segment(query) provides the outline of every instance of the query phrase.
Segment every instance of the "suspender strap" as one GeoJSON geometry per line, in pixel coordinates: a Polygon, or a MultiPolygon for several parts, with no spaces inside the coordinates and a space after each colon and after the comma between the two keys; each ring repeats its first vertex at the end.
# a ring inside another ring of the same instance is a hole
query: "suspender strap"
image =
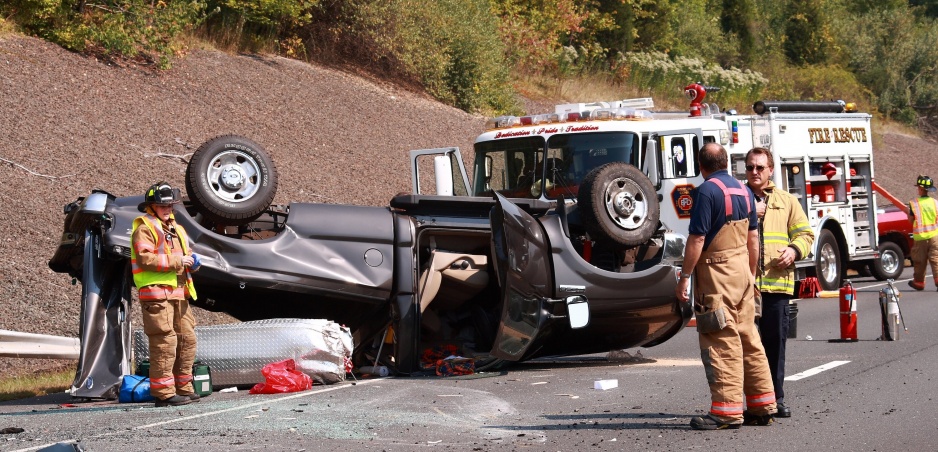
{"type": "Polygon", "coordinates": [[[735,188],[728,188],[722,181],[715,177],[708,180],[716,184],[720,188],[724,195],[726,216],[727,220],[732,220],[733,209],[731,195],[743,196],[745,198],[746,212],[747,218],[750,212],[749,190],[743,187],[735,188]]]}

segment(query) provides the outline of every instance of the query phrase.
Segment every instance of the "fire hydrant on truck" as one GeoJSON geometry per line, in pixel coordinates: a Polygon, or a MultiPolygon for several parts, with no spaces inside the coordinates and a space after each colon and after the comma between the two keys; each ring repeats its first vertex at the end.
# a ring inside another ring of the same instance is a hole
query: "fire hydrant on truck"
{"type": "MultiPolygon", "coordinates": [[[[563,212],[565,234],[576,244],[584,262],[611,271],[637,271],[647,253],[664,253],[664,257],[680,265],[682,250],[666,246],[648,247],[648,239],[660,230],[686,237],[693,200],[692,191],[704,181],[699,169],[698,152],[705,143],[719,142],[730,154],[728,172],[745,181],[745,154],[755,146],[767,147],[775,154],[774,183],[794,195],[801,203],[817,238],[811,254],[795,264],[797,280],[816,275],[822,290],[838,290],[847,268],[861,269],[878,260],[875,197],[871,196],[874,171],[870,126],[871,114],[855,112],[853,105],[840,102],[754,102],[752,114],[739,114],[702,101],[710,87],[697,83],[684,88],[692,102],[689,111],[656,112],[652,98],[556,105],[554,112],[524,116],[502,116],[488,120],[486,131],[475,139],[472,184],[462,167],[452,169],[453,176],[462,173],[463,189],[437,188],[442,193],[467,193],[471,196],[492,196],[497,192],[510,198],[532,198],[547,202],[563,212]]],[[[456,184],[458,178],[449,177],[446,184],[456,184]]]]}

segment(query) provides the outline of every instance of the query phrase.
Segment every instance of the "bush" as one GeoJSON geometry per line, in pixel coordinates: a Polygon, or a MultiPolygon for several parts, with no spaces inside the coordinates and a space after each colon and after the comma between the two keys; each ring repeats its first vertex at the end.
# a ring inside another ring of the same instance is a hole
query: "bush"
{"type": "Polygon", "coordinates": [[[765,76],[773,81],[766,88],[763,93],[767,100],[842,100],[856,103],[862,111],[868,111],[871,106],[869,102],[869,93],[856,78],[852,72],[836,65],[824,66],[793,66],[781,64],[767,66],[765,76]]]}
{"type": "Polygon", "coordinates": [[[439,100],[465,110],[491,113],[517,110],[508,78],[510,66],[505,64],[505,49],[498,32],[498,20],[491,11],[487,0],[441,0],[434,2],[415,0],[351,0],[321,5],[315,12],[303,38],[311,55],[330,61],[344,61],[364,67],[377,74],[394,79],[399,83],[419,85],[439,100]]]}
{"type": "Polygon", "coordinates": [[[703,61],[698,59],[679,56],[673,59],[661,52],[633,53],[622,54],[617,64],[619,71],[625,77],[622,81],[641,88],[656,96],[661,95],[667,96],[692,82],[702,82],[706,85],[721,87],[720,91],[709,94],[707,101],[719,103],[726,107],[738,108],[743,105],[749,104],[759,96],[768,80],[757,72],[735,68],[725,69],[716,64],[703,61]]]}
{"type": "Polygon", "coordinates": [[[197,0],[186,1],[106,0],[91,5],[82,0],[72,2],[60,0],[8,0],[1,10],[15,19],[25,31],[54,42],[73,51],[93,53],[105,59],[116,60],[128,58],[163,68],[169,67],[174,56],[186,50],[180,39],[185,32],[198,24],[204,16],[205,3],[197,0]]]}
{"type": "Polygon", "coordinates": [[[305,45],[297,33],[312,21],[312,13],[319,2],[318,0],[208,0],[208,10],[215,12],[205,21],[202,32],[209,40],[224,48],[232,48],[242,50],[278,53],[293,58],[306,58],[305,45]]]}

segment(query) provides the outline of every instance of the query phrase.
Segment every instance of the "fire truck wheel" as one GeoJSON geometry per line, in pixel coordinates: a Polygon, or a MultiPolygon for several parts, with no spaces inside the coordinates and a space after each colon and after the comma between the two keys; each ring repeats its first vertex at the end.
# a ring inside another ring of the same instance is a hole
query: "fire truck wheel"
{"type": "Polygon", "coordinates": [[[187,193],[199,212],[209,221],[222,225],[240,225],[248,223],[260,216],[270,205],[274,198],[278,183],[277,171],[270,156],[261,146],[246,138],[235,135],[222,135],[214,138],[204,143],[195,151],[187,167],[185,181],[187,193]]]}
{"type": "Polygon", "coordinates": [[[815,261],[815,271],[822,290],[836,290],[840,287],[843,270],[838,242],[831,231],[825,229],[820,232],[818,239],[817,254],[815,261]]]}
{"type": "Polygon", "coordinates": [[[626,246],[639,245],[649,240],[658,228],[660,208],[655,189],[652,183],[638,168],[624,162],[613,162],[597,167],[587,174],[580,186],[578,200],[581,209],[583,226],[593,240],[626,246]]]}
{"type": "Polygon", "coordinates": [[[904,268],[904,264],[905,256],[900,246],[894,242],[890,241],[885,241],[879,244],[880,259],[872,262],[869,266],[872,275],[878,280],[883,281],[889,279],[898,279],[901,275],[904,268]]]}

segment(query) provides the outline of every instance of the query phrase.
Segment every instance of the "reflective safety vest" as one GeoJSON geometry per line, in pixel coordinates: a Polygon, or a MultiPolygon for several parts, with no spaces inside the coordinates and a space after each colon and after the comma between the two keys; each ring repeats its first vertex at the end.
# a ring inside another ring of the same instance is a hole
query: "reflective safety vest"
{"type": "Polygon", "coordinates": [[[804,259],[810,253],[815,237],[806,215],[797,199],[792,195],[770,183],[764,190],[768,195],[765,214],[760,220],[761,258],[757,271],[757,282],[760,292],[794,294],[795,278],[794,264],[784,269],[776,269],[773,265],[783,249],[791,247],[798,251],[798,259],[804,259]]]}
{"type": "Polygon", "coordinates": [[[171,243],[166,237],[158,219],[148,214],[135,218],[132,228],[131,238],[140,225],[145,225],[152,235],[156,244],[155,250],[150,250],[157,254],[159,260],[159,264],[156,271],[145,270],[138,265],[137,261],[138,255],[137,244],[131,244],[131,263],[134,282],[138,290],[138,296],[141,301],[164,298],[165,290],[159,289],[158,286],[168,286],[175,289],[173,294],[181,298],[187,298],[196,299],[196,291],[190,274],[186,271],[186,283],[184,287],[178,287],[178,276],[176,271],[171,268],[171,259],[173,255],[183,256],[188,254],[188,240],[187,235],[183,227],[178,224],[175,229],[181,245],[179,250],[172,248],[171,243]]]}
{"type": "Polygon", "coordinates": [[[938,216],[938,204],[934,198],[927,197],[921,197],[910,202],[910,208],[914,215],[913,238],[916,242],[930,239],[938,234],[938,225],[936,219],[938,216]]]}

